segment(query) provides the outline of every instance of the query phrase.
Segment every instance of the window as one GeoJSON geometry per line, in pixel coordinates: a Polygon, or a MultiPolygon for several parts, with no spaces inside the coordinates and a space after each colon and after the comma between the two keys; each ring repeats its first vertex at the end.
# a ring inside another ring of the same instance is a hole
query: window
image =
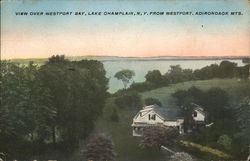
{"type": "Polygon", "coordinates": [[[156,118],[156,114],[150,115],[149,113],[148,117],[149,115],[149,120],[155,120],[156,118]]]}
{"type": "Polygon", "coordinates": [[[155,120],[156,118],[156,114],[153,114],[151,117],[152,120],[155,120]]]}
{"type": "Polygon", "coordinates": [[[197,113],[196,110],[193,114],[194,117],[197,117],[197,113]]]}

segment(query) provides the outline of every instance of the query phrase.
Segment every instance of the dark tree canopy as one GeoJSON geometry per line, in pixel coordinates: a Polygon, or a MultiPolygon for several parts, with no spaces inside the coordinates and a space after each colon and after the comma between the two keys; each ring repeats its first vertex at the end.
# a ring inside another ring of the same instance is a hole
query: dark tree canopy
{"type": "Polygon", "coordinates": [[[160,85],[159,86],[163,83],[163,79],[162,75],[159,70],[155,70],[151,71],[148,71],[148,72],[145,77],[146,79],[146,81],[150,82],[156,85],[160,85]]]}
{"type": "Polygon", "coordinates": [[[93,126],[93,122],[97,117],[101,113],[107,93],[106,94],[108,80],[105,76],[105,71],[102,64],[100,62],[93,60],[71,61],[66,60],[59,56],[55,56],[54,58],[52,57],[48,63],[42,66],[39,71],[41,79],[45,87],[51,90],[52,101],[53,107],[55,107],[57,111],[56,123],[56,128],[61,134],[59,139],[72,145],[73,143],[77,144],[78,140],[87,136],[89,132],[93,126]]]}
{"type": "Polygon", "coordinates": [[[94,121],[101,113],[107,94],[107,88],[108,80],[105,76],[106,73],[103,67],[103,64],[98,61],[92,60],[70,61],[61,56],[52,56],[47,63],[39,67],[35,65],[31,62],[28,66],[22,66],[5,61],[1,61],[1,81],[0,134],[0,143],[1,141],[0,151],[7,152],[10,156],[27,159],[31,154],[42,153],[46,146],[53,143],[56,147],[63,142],[63,146],[58,149],[65,151],[72,151],[77,147],[80,140],[86,138],[93,128],[94,121]],[[34,150],[41,148],[38,152],[34,150]]]}

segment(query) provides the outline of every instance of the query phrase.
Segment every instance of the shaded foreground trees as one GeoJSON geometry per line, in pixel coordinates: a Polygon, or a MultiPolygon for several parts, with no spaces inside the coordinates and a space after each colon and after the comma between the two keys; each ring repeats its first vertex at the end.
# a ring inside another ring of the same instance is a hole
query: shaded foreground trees
{"type": "MultiPolygon", "coordinates": [[[[49,62],[42,66],[39,71],[40,73],[40,78],[42,81],[44,86],[51,90],[51,94],[53,107],[55,107],[57,111],[57,115],[55,119],[56,124],[53,130],[54,130],[53,134],[59,133],[58,139],[63,141],[66,145],[77,145],[78,141],[82,138],[86,137],[91,130],[93,126],[93,122],[101,112],[106,97],[107,83],[108,82],[105,76],[105,71],[102,64],[100,62],[92,60],[86,61],[87,60],[77,61],[69,61],[60,57],[53,57],[49,59],[49,62]]],[[[53,136],[54,139],[56,136],[53,136]]]]}
{"type": "Polygon", "coordinates": [[[0,143],[1,141],[0,151],[6,152],[11,156],[28,158],[29,156],[44,152],[45,146],[54,143],[58,148],[59,144],[61,150],[71,152],[78,144],[80,139],[85,139],[93,127],[93,122],[101,112],[108,93],[106,93],[108,80],[105,76],[105,72],[102,63],[93,60],[71,61],[66,60],[63,56],[52,56],[45,65],[38,67],[31,63],[27,66],[22,66],[10,63],[5,61],[1,61],[1,81],[0,134],[0,143]]]}

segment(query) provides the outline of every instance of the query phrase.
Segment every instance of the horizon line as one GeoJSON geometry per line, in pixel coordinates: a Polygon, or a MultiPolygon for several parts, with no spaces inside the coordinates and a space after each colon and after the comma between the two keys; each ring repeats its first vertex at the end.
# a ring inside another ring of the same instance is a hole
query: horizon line
{"type": "Polygon", "coordinates": [[[0,56],[0,60],[16,60],[23,59],[21,60],[36,59],[47,59],[53,56],[58,55],[63,55],[66,57],[64,58],[75,57],[101,57],[99,58],[104,57],[108,57],[112,58],[110,57],[119,58],[162,58],[167,57],[184,58],[239,58],[250,57],[250,55],[243,55],[239,56],[238,54],[238,56],[234,55],[226,56],[193,56],[195,55],[191,56],[133,56],[135,57],[129,56],[118,56],[102,55],[83,55],[79,56],[75,55],[69,55],[69,56],[62,54],[56,54],[52,55],[48,57],[36,57],[24,58],[20,57],[14,58],[1,58],[0,56]]]}

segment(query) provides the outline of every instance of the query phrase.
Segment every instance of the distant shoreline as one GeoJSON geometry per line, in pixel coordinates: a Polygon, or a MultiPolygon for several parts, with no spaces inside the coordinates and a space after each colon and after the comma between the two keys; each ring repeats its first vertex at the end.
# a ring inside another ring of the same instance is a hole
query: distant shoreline
{"type": "MultiPolygon", "coordinates": [[[[67,59],[74,61],[78,61],[83,59],[98,60],[102,62],[112,61],[116,62],[114,61],[175,61],[196,60],[239,60],[245,58],[249,58],[249,56],[217,56],[219,57],[211,56],[198,57],[192,56],[166,56],[148,57],[128,57],[110,56],[66,56],[67,59]]],[[[15,62],[22,61],[20,62],[29,61],[38,61],[43,62],[49,59],[47,58],[15,58],[11,59],[1,59],[10,61],[15,62]]]]}

